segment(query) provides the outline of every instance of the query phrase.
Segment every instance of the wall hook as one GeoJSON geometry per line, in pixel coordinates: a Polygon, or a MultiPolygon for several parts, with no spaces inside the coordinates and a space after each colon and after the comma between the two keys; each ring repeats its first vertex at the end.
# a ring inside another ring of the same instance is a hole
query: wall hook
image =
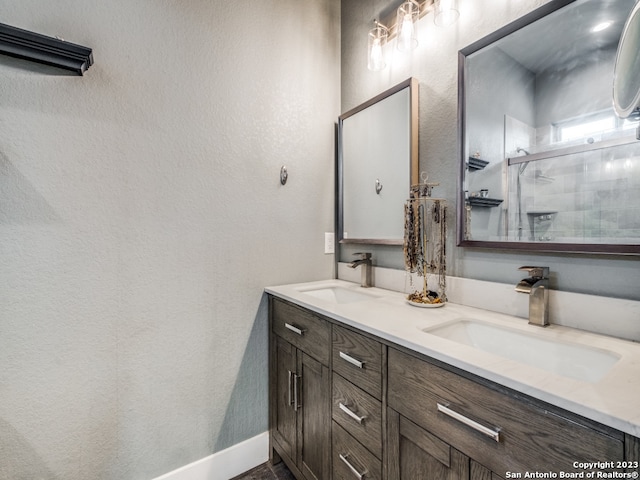
{"type": "Polygon", "coordinates": [[[285,185],[288,179],[288,174],[287,167],[284,165],[283,164],[280,170],[280,181],[281,185],[285,185]]]}
{"type": "Polygon", "coordinates": [[[376,179],[376,183],[375,188],[377,194],[379,195],[383,187],[379,179],[376,179]]]}

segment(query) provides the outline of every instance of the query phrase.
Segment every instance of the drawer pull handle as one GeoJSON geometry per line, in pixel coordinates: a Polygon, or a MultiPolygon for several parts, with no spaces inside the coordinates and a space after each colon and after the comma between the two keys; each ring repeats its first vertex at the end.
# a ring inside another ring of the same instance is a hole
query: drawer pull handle
{"type": "Polygon", "coordinates": [[[438,411],[443,413],[448,416],[476,430],[498,442],[500,441],[500,432],[493,429],[489,428],[462,415],[458,413],[439,403],[438,402],[437,407],[438,411]]]}
{"type": "Polygon", "coordinates": [[[357,367],[362,369],[364,366],[365,362],[356,359],[348,354],[341,351],[340,350],[339,356],[346,361],[351,364],[357,367]]]}
{"type": "Polygon", "coordinates": [[[358,479],[358,480],[362,480],[367,472],[360,473],[348,460],[349,454],[343,455],[345,454],[339,454],[339,458],[344,462],[351,471],[358,479]]]}
{"type": "Polygon", "coordinates": [[[285,328],[301,336],[304,334],[305,330],[303,329],[301,329],[291,324],[287,323],[285,323],[285,328]]]}
{"type": "Polygon", "coordinates": [[[359,416],[354,412],[346,405],[341,402],[339,404],[339,408],[349,416],[360,424],[364,423],[363,422],[366,418],[366,416],[359,416]]]}

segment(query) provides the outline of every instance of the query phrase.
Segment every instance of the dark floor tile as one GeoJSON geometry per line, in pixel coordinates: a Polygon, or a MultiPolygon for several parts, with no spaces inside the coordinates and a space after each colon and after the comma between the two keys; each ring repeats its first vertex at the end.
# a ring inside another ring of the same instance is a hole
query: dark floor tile
{"type": "Polygon", "coordinates": [[[287,467],[284,462],[280,462],[280,463],[270,467],[271,468],[277,480],[295,480],[295,477],[287,467]]]}
{"type": "Polygon", "coordinates": [[[238,476],[233,478],[232,480],[277,480],[273,473],[268,464],[263,464],[242,474],[238,476]]]}
{"type": "Polygon", "coordinates": [[[283,462],[282,462],[272,467],[268,462],[237,476],[231,480],[296,480],[293,475],[283,462]]]}

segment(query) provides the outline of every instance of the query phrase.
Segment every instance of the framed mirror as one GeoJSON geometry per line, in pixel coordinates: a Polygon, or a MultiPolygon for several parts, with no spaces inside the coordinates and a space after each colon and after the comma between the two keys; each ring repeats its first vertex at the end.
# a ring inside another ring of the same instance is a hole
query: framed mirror
{"type": "Polygon", "coordinates": [[[633,115],[640,115],[640,56],[638,52],[640,48],[640,3],[636,3],[625,24],[618,47],[614,73],[613,96],[614,107],[619,118],[627,118],[633,115]]]}
{"type": "Polygon", "coordinates": [[[338,241],[342,243],[356,243],[402,245],[404,236],[404,203],[408,197],[410,186],[418,182],[418,83],[416,79],[410,78],[340,116],[338,124],[338,166],[337,171],[338,207],[338,241]]]}
{"type": "Polygon", "coordinates": [[[635,136],[639,118],[620,119],[613,107],[612,93],[617,47],[626,21],[635,5],[636,0],[554,0],[459,52],[459,94],[460,172],[458,209],[458,246],[519,249],[541,251],[640,254],[640,143],[635,136]]]}

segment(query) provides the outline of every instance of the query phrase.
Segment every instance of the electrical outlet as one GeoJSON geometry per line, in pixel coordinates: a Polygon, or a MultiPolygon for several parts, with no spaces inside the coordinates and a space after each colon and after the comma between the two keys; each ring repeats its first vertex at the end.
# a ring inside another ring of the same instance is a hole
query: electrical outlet
{"type": "Polygon", "coordinates": [[[325,242],[324,253],[327,254],[334,254],[335,252],[335,237],[333,232],[325,232],[325,242]]]}

